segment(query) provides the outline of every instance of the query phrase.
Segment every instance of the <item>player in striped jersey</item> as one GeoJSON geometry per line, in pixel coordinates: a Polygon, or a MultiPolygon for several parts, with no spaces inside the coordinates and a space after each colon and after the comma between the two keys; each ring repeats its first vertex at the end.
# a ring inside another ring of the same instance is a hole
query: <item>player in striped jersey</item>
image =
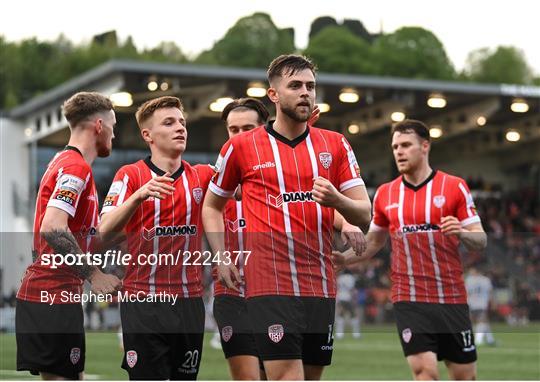
{"type": "Polygon", "coordinates": [[[434,170],[429,166],[430,138],[429,131],[424,123],[414,120],[405,120],[392,127],[392,150],[397,167],[402,175],[394,180],[379,187],[375,195],[373,219],[367,238],[367,249],[361,257],[336,255],[335,262],[341,265],[349,265],[375,255],[385,244],[388,234],[392,237],[392,297],[399,335],[404,352],[415,379],[438,379],[437,360],[445,360],[451,379],[474,379],[476,375],[476,352],[467,303],[467,296],[463,279],[463,272],[458,247],[461,242],[469,251],[483,250],[487,241],[470,192],[464,180],[438,170],[434,170]]]}
{"type": "Polygon", "coordinates": [[[182,104],[178,98],[168,96],[149,100],[138,109],[136,117],[143,139],[149,146],[151,155],[145,159],[122,167],[116,174],[104,204],[100,233],[108,240],[120,232],[125,231],[132,261],[127,267],[123,282],[123,293],[133,296],[167,296],[157,302],[121,302],[121,315],[125,355],[122,366],[128,372],[130,379],[196,379],[200,365],[204,327],[204,305],[202,299],[202,262],[197,254],[201,249],[201,212],[203,197],[213,172],[210,166],[192,166],[181,158],[187,144],[187,131],[182,104]],[[150,259],[151,254],[164,254],[172,256],[150,259]]]}
{"type": "MultiPolygon", "coordinates": [[[[353,151],[343,136],[334,132],[315,128],[306,123],[312,112],[315,99],[315,69],[310,61],[299,55],[278,56],[271,64],[268,73],[270,85],[268,96],[276,105],[276,121],[234,137],[226,143],[216,164],[217,170],[206,198],[203,217],[205,227],[209,240],[214,251],[224,251],[222,212],[228,200],[234,193],[238,185],[242,185],[243,212],[246,220],[245,248],[252,253],[248,262],[244,262],[248,313],[254,326],[257,347],[269,379],[320,379],[325,365],[330,364],[333,347],[333,330],[335,307],[335,279],[330,258],[335,209],[350,223],[359,226],[366,226],[370,219],[370,204],[353,151]]],[[[236,289],[242,281],[235,264],[222,263],[218,265],[218,277],[230,288],[236,289]]]]}
{"type": "MultiPolygon", "coordinates": [[[[213,268],[214,286],[214,306],[213,311],[220,334],[222,348],[229,365],[232,380],[260,380],[260,367],[258,355],[250,321],[247,312],[247,306],[245,300],[245,287],[240,285],[239,290],[228,288],[217,280],[217,269],[213,268]]],[[[229,138],[253,129],[263,124],[267,121],[269,114],[263,103],[253,98],[244,98],[235,100],[227,105],[222,112],[221,118],[225,122],[229,138]]],[[[237,257],[243,249],[243,233],[246,222],[242,212],[241,190],[240,185],[235,193],[234,198],[227,201],[223,215],[225,230],[225,247],[233,254],[232,261],[237,263],[240,275],[244,274],[243,259],[237,259],[237,257]]]]}
{"type": "Polygon", "coordinates": [[[17,370],[28,370],[33,374],[40,374],[43,379],[82,379],[85,361],[85,339],[82,307],[80,298],[84,279],[91,281],[93,293],[111,293],[120,287],[120,280],[115,276],[102,273],[99,269],[84,261],[70,266],[63,264],[56,266],[51,263],[50,255],[69,256],[90,253],[95,249],[94,236],[99,222],[97,193],[92,173],[91,166],[96,157],[107,157],[111,152],[116,120],[111,101],[99,93],[80,92],[74,95],[63,104],[63,111],[69,125],[71,135],[67,146],[51,160],[41,180],[36,203],[33,248],[34,261],[25,272],[17,297],[16,314],[17,370]]]}

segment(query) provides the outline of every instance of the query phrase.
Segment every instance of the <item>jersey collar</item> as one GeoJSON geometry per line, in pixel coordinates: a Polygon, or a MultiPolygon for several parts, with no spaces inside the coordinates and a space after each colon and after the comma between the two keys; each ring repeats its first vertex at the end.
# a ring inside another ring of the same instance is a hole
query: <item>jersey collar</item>
{"type": "Polygon", "coordinates": [[[300,143],[307,138],[307,137],[309,133],[309,125],[306,125],[306,130],[299,136],[292,140],[290,140],[282,135],[275,131],[273,127],[273,123],[276,121],[269,121],[266,125],[265,127],[266,131],[276,139],[284,143],[293,148],[294,148],[300,143]]]}
{"type": "MultiPolygon", "coordinates": [[[[157,167],[151,160],[151,156],[150,155],[144,159],[144,163],[154,172],[159,176],[163,176],[166,172],[157,167]]],[[[184,165],[182,161],[180,168],[173,174],[170,177],[176,180],[181,176],[184,170],[184,165]]]]}
{"type": "Polygon", "coordinates": [[[411,189],[416,192],[417,191],[419,190],[432,180],[435,176],[437,172],[437,170],[432,170],[431,174],[421,183],[415,186],[405,180],[404,176],[402,176],[402,181],[405,186],[411,189]]]}
{"type": "Polygon", "coordinates": [[[66,145],[64,149],[64,151],[71,150],[76,152],[82,156],[83,156],[82,152],[76,147],[74,146],[66,145]]]}

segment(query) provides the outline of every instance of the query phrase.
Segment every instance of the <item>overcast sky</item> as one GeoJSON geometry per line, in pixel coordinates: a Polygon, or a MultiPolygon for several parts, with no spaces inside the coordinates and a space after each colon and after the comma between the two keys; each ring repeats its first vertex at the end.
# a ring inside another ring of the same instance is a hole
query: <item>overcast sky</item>
{"type": "Polygon", "coordinates": [[[420,26],[430,30],[442,41],[450,58],[459,71],[463,68],[468,53],[476,48],[512,45],[524,50],[528,64],[540,75],[540,1],[536,0],[445,0],[313,0],[309,1],[281,0],[213,0],[147,0],[95,0],[89,1],[59,0],[48,1],[38,0],[8,0],[2,3],[0,21],[0,32],[10,41],[33,36],[41,40],[53,40],[62,32],[75,42],[87,41],[95,34],[114,29],[122,39],[131,34],[137,47],[153,47],[163,40],[176,42],[184,52],[193,55],[211,47],[239,18],[257,11],[269,13],[278,27],[294,27],[297,48],[304,48],[307,44],[310,24],[318,16],[331,15],[339,21],[345,18],[359,19],[371,33],[379,32],[382,27],[385,32],[392,32],[402,26],[420,26]]]}

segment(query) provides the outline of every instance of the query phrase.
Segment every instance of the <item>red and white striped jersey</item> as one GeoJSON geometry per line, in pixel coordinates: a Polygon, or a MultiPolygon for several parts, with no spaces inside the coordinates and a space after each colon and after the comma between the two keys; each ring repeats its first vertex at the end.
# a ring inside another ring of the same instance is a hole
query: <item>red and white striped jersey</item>
{"type": "Polygon", "coordinates": [[[455,236],[447,236],[440,232],[441,218],[447,216],[453,216],[459,219],[464,226],[480,222],[472,196],[466,183],[463,179],[438,171],[434,171],[422,184],[415,186],[411,185],[401,176],[379,187],[374,198],[374,211],[370,231],[388,230],[391,236],[392,252],[392,265],[391,270],[393,302],[404,301],[433,303],[466,304],[467,299],[463,278],[462,265],[458,249],[459,239],[455,236]]]}
{"type": "MultiPolygon", "coordinates": [[[[52,269],[49,261],[43,261],[43,254],[52,254],[56,253],[40,235],[41,224],[47,207],[54,207],[62,210],[69,214],[68,227],[76,239],[83,253],[91,250],[91,243],[98,224],[98,197],[91,169],[78,149],[67,145],[66,150],[56,154],[49,164],[41,180],[36,202],[33,232],[33,252],[37,257],[33,264],[29,266],[23,277],[21,286],[16,298],[33,302],[41,302],[41,290],[57,295],[64,291],[78,294],[82,292],[83,281],[68,265],[59,265],[56,269],[52,269]]],[[[69,301],[61,301],[59,297],[53,303],[68,303],[69,301]]]]}
{"type": "Polygon", "coordinates": [[[246,296],[275,295],[335,297],[335,278],[330,258],[332,241],[334,210],[315,203],[312,196],[313,178],[320,176],[326,178],[341,192],[356,186],[363,186],[355,156],[349,144],[341,134],[309,126],[302,135],[291,141],[276,132],[270,123],[234,137],[225,144],[216,163],[217,172],[209,186],[211,191],[223,197],[231,197],[238,185],[242,185],[242,206],[246,224],[244,245],[246,251],[251,251],[251,255],[245,264],[246,296]]]}
{"type": "MultiPolygon", "coordinates": [[[[196,261],[195,251],[201,251],[202,227],[201,213],[204,195],[213,172],[212,168],[207,165],[193,166],[182,160],[182,167],[170,176],[174,179],[172,185],[175,189],[173,195],[166,195],[164,200],[152,197],[144,201],[134,213],[125,228],[128,250],[132,257],[131,264],[127,265],[122,288],[129,293],[136,293],[140,291],[150,294],[161,292],[186,297],[201,297],[203,292],[202,281],[202,261],[196,261]],[[173,254],[166,262],[163,257],[149,259],[150,254],[173,254]],[[194,261],[200,264],[193,265],[194,261]]],[[[106,213],[119,206],[138,189],[154,177],[164,175],[164,171],[155,166],[149,158],[124,166],[116,174],[102,208],[102,213],[106,213]]]]}
{"type": "MultiPolygon", "coordinates": [[[[235,263],[241,276],[245,278],[244,266],[246,254],[244,252],[244,230],[246,225],[246,221],[242,212],[242,201],[232,199],[227,202],[223,213],[225,232],[225,249],[230,252],[231,260],[235,263]]],[[[240,286],[238,292],[223,285],[217,281],[217,271],[213,268],[214,290],[214,295],[229,295],[245,297],[245,286],[240,286]]]]}

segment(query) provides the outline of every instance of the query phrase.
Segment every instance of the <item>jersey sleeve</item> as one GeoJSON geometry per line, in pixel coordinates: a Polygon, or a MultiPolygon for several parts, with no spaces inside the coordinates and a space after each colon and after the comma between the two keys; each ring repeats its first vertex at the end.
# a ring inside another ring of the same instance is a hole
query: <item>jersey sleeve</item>
{"type": "Polygon", "coordinates": [[[106,197],[105,198],[101,212],[103,214],[111,211],[115,208],[119,206],[133,194],[139,187],[135,184],[136,180],[129,170],[127,166],[124,166],[117,172],[110,187],[106,197]]]}
{"type": "Polygon", "coordinates": [[[209,189],[216,195],[226,198],[231,198],[240,182],[241,170],[238,148],[234,146],[239,140],[229,140],[222,148],[214,167],[215,173],[209,185],[209,189]]]}
{"type": "Polygon", "coordinates": [[[339,158],[340,158],[338,170],[338,175],[339,191],[343,192],[348,189],[357,186],[365,186],[364,182],[360,174],[360,170],[354,152],[345,137],[341,136],[341,143],[339,146],[339,158]]]}
{"type": "Polygon", "coordinates": [[[471,193],[465,181],[460,178],[457,185],[458,189],[456,193],[457,202],[456,207],[456,216],[461,223],[463,227],[476,223],[480,223],[481,222],[480,218],[477,213],[474,201],[471,193]]]}
{"type": "Polygon", "coordinates": [[[91,176],[91,170],[88,165],[79,163],[73,163],[65,166],[61,169],[57,175],[55,187],[48,202],[47,207],[54,207],[64,211],[74,218],[80,200],[89,180],[91,176]]]}
{"type": "Polygon", "coordinates": [[[381,188],[379,188],[376,193],[374,197],[373,204],[373,217],[372,221],[370,225],[369,231],[387,231],[389,226],[389,221],[385,213],[385,209],[383,205],[382,206],[382,201],[380,196],[381,188]]]}

